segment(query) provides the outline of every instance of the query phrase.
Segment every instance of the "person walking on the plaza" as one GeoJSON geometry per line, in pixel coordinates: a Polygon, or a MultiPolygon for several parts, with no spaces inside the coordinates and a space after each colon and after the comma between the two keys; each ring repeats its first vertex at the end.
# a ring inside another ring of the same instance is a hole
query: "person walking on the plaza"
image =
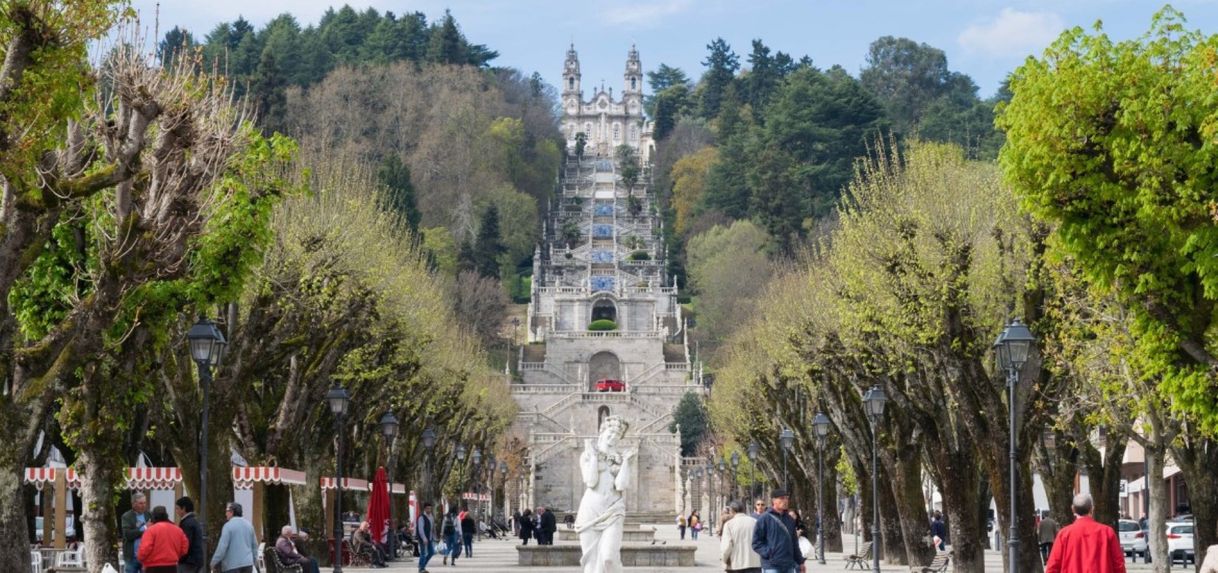
{"type": "Polygon", "coordinates": [[[539,524],[542,536],[539,539],[539,545],[553,545],[553,541],[554,535],[557,529],[556,518],[552,511],[543,506],[539,508],[539,524]]]}
{"type": "Polygon", "coordinates": [[[1047,563],[1052,547],[1060,529],[1058,523],[1053,519],[1048,511],[1045,511],[1041,520],[1037,527],[1037,534],[1038,542],[1042,557],[1047,563]]]}
{"type": "Polygon", "coordinates": [[[222,573],[253,573],[257,550],[257,540],[251,523],[243,518],[243,510],[241,505],[235,502],[228,502],[225,509],[226,519],[217,546],[210,563],[212,569],[219,568],[222,573]]]}
{"type": "Polygon", "coordinates": [[[767,508],[765,503],[762,499],[758,499],[754,501],[753,510],[750,514],[755,520],[765,513],[767,508]]]}
{"type": "Polygon", "coordinates": [[[519,536],[522,541],[522,545],[527,545],[530,538],[534,537],[534,531],[535,525],[532,516],[531,510],[525,509],[519,520],[519,536]]]}
{"type": "Polygon", "coordinates": [[[420,573],[428,573],[426,567],[435,553],[435,533],[433,519],[431,515],[433,506],[430,502],[425,502],[420,513],[415,522],[414,529],[418,545],[419,554],[417,568],[420,573]]]}
{"type": "Polygon", "coordinates": [[[772,493],[771,509],[757,519],[751,546],[760,555],[762,573],[792,573],[797,570],[801,573],[805,572],[804,558],[800,553],[796,536],[796,523],[788,512],[789,494],[786,490],[779,488],[772,493]]]}
{"type": "Polygon", "coordinates": [[[1096,522],[1090,515],[1093,507],[1093,499],[1088,493],[1080,493],[1073,498],[1072,508],[1076,518],[1074,523],[1061,529],[1055,540],[1044,573],[1126,573],[1124,553],[1114,529],[1107,525],[1096,522]]]}
{"type": "Polygon", "coordinates": [[[444,565],[448,565],[451,558],[451,565],[455,566],[457,559],[461,553],[461,541],[462,537],[461,524],[455,507],[451,507],[442,522],[442,526],[441,530],[447,550],[443,556],[443,561],[444,565]]]}
{"type": "Polygon", "coordinates": [[[179,561],[188,551],[189,543],[181,528],[170,521],[166,507],[156,506],[151,513],[151,523],[142,536],[137,555],[145,573],[177,573],[179,561]]]}
{"type": "Polygon", "coordinates": [[[295,531],[291,525],[284,525],[281,529],[281,536],[276,540],[275,547],[275,551],[279,560],[285,564],[290,565],[300,565],[302,569],[305,573],[319,573],[319,565],[315,559],[303,555],[299,552],[294,539],[295,531]]]}
{"type": "Polygon", "coordinates": [[[696,541],[703,526],[698,511],[692,511],[688,521],[691,539],[696,541]]]}
{"type": "Polygon", "coordinates": [[[123,556],[125,573],[142,573],[142,568],[137,557],[137,553],[141,538],[150,522],[150,516],[147,511],[147,497],[141,493],[136,493],[131,496],[131,509],[123,514],[120,519],[121,531],[123,542],[123,556]]]}
{"type": "Polygon", "coordinates": [[[193,501],[188,497],[182,497],[175,502],[175,513],[178,519],[179,526],[188,541],[188,552],[181,557],[178,563],[178,573],[199,573],[204,569],[205,557],[205,549],[203,545],[203,529],[195,514],[193,501]]]}
{"type": "Polygon", "coordinates": [[[725,524],[732,518],[731,504],[729,502],[721,509],[717,525],[713,534],[722,537],[725,524]]]}
{"type": "Polygon", "coordinates": [[[462,539],[464,550],[464,556],[468,558],[472,557],[472,547],[474,537],[477,531],[477,524],[471,512],[466,508],[460,517],[462,535],[462,539]]]}
{"type": "Polygon", "coordinates": [[[686,519],[683,513],[679,513],[676,518],[677,523],[677,527],[679,531],[680,539],[684,541],[687,527],[686,519]]]}
{"type": "Polygon", "coordinates": [[[930,527],[932,538],[934,541],[937,551],[945,551],[947,536],[947,529],[942,516],[941,512],[935,510],[930,527]]]}
{"type": "Polygon", "coordinates": [[[761,573],[761,562],[760,557],[752,546],[752,542],[756,523],[756,519],[747,514],[743,503],[739,501],[733,501],[729,506],[731,516],[724,525],[720,541],[721,557],[726,571],[740,573],[761,573]]]}
{"type": "Polygon", "coordinates": [[[513,513],[512,520],[513,536],[517,538],[520,534],[521,513],[518,509],[513,513]]]}

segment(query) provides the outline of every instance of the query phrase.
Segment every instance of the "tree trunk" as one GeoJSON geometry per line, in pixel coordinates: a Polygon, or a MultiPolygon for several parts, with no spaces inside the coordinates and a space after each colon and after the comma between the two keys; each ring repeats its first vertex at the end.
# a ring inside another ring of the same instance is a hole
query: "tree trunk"
{"type": "Polygon", "coordinates": [[[951,457],[958,461],[962,467],[948,467],[942,473],[941,493],[949,531],[953,566],[955,573],[984,573],[984,512],[978,520],[980,489],[980,481],[975,464],[968,455],[951,457]]]}
{"type": "Polygon", "coordinates": [[[0,453],[0,563],[8,563],[14,571],[30,571],[30,541],[23,496],[22,482],[24,474],[24,457],[17,447],[4,447],[0,453]]]}
{"type": "Polygon", "coordinates": [[[896,466],[892,472],[892,487],[897,506],[903,545],[905,550],[905,561],[901,564],[914,565],[929,565],[935,551],[927,541],[929,533],[929,517],[926,513],[926,502],[922,486],[922,466],[917,448],[907,448],[898,452],[896,466]]]}
{"type": "Polygon", "coordinates": [[[892,487],[888,487],[884,485],[891,482],[891,475],[881,466],[879,478],[880,485],[878,489],[880,513],[880,521],[879,526],[882,552],[881,556],[885,562],[892,564],[904,564],[906,553],[902,536],[900,513],[895,495],[892,487]]]}
{"type": "MultiPolygon", "coordinates": [[[[1166,524],[1169,512],[1169,490],[1166,480],[1161,478],[1165,464],[1165,455],[1163,450],[1157,447],[1147,448],[1147,485],[1150,494],[1148,523],[1149,529],[1148,543],[1154,571],[1158,573],[1167,573],[1171,567],[1167,551],[1166,524]]],[[[1160,434],[1157,430],[1152,430],[1152,439],[1157,439],[1160,434]]]]}
{"type": "Polygon", "coordinates": [[[1194,544],[1197,561],[1193,566],[1199,569],[1199,564],[1204,558],[1206,549],[1218,542],[1218,481],[1218,443],[1213,440],[1189,437],[1185,446],[1173,448],[1174,456],[1181,469],[1188,487],[1190,509],[1194,517],[1194,544]]]}
{"type": "Polygon", "coordinates": [[[85,557],[90,573],[100,573],[106,563],[115,564],[118,568],[122,567],[115,550],[117,541],[121,540],[115,529],[118,519],[115,509],[113,493],[121,475],[118,468],[124,464],[111,459],[95,459],[93,453],[86,449],[79,452],[76,469],[79,477],[83,508],[84,547],[85,557]]]}
{"type": "Polygon", "coordinates": [[[830,460],[828,456],[825,461],[824,476],[825,482],[824,505],[824,521],[822,525],[824,532],[824,547],[826,552],[842,552],[842,529],[841,516],[838,510],[838,502],[840,498],[837,486],[837,480],[836,459],[830,460]]]}

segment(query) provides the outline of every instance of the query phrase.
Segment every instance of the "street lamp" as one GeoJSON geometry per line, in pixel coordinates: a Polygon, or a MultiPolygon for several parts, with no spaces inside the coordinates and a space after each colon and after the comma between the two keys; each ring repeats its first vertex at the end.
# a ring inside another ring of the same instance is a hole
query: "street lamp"
{"type": "MultiPolygon", "coordinates": [[[[501,485],[503,492],[504,504],[503,502],[505,520],[510,512],[508,511],[509,507],[508,499],[507,478],[508,466],[506,462],[501,460],[499,463],[499,469],[501,476],[501,485]]],[[[493,523],[494,508],[492,508],[490,517],[493,523]]]]}
{"type": "Polygon", "coordinates": [[[1009,531],[1007,547],[1008,555],[1009,573],[1018,573],[1017,551],[1019,543],[1017,531],[1018,512],[1016,502],[1017,473],[1016,408],[1017,397],[1016,388],[1022,368],[1026,362],[1035,339],[1029,329],[1018,319],[1013,319],[1004,329],[995,344],[999,367],[1006,372],[1008,392],[1009,436],[1009,500],[1010,504],[1009,531]]]}
{"type": "Polygon", "coordinates": [[[738,477],[738,467],[741,460],[739,450],[732,452],[731,458],[732,472],[732,477],[734,489],[733,494],[738,496],[740,493],[740,489],[738,477]]]}
{"type": "Polygon", "coordinates": [[[812,422],[815,432],[818,456],[817,493],[817,522],[818,564],[826,564],[824,553],[823,516],[823,452],[826,438],[830,429],[830,419],[822,412],[817,412],[812,422]]]}
{"type": "MultiPolygon", "coordinates": [[[[756,470],[756,464],[759,452],[759,444],[755,441],[751,441],[748,447],[747,454],[750,461],[750,497],[757,497],[755,476],[756,470]]],[[[748,500],[751,504],[752,499],[748,500]]]]}
{"type": "Polygon", "coordinates": [[[866,394],[863,399],[866,412],[871,424],[872,436],[872,478],[873,510],[872,539],[873,573],[880,573],[879,557],[880,551],[879,512],[878,505],[878,425],[883,414],[887,398],[882,388],[878,385],[874,385],[866,394]]]}
{"type": "Polygon", "coordinates": [[[421,435],[421,441],[426,453],[424,466],[425,476],[424,502],[435,501],[431,499],[432,464],[431,455],[437,439],[435,430],[431,427],[426,427],[421,435]]]}
{"type": "Polygon", "coordinates": [[[336,480],[335,527],[334,534],[336,559],[334,560],[333,569],[334,573],[342,573],[342,551],[343,527],[341,507],[342,506],[343,474],[344,424],[350,401],[350,397],[345,388],[336,386],[327,393],[325,398],[331,412],[336,417],[337,433],[336,464],[336,480]]]}
{"type": "Polygon", "coordinates": [[[227,344],[225,337],[215,324],[201,315],[198,320],[189,330],[187,334],[191,355],[197,366],[203,393],[203,404],[198,448],[200,477],[200,484],[198,512],[199,521],[203,523],[202,534],[203,545],[205,552],[207,547],[207,523],[206,519],[208,480],[209,403],[210,387],[212,380],[212,367],[218,367],[222,360],[227,344]]]}
{"type": "MultiPolygon", "coordinates": [[[[480,449],[475,446],[471,455],[471,459],[474,469],[471,475],[478,476],[482,455],[480,449]]],[[[474,501],[474,508],[477,509],[480,505],[480,488],[476,482],[474,483],[473,492],[475,496],[474,501]]]]}
{"type": "Polygon", "coordinates": [[[387,446],[389,493],[390,502],[389,507],[389,531],[390,560],[396,560],[397,534],[394,524],[393,505],[392,501],[394,473],[394,442],[399,431],[399,421],[391,411],[387,411],[381,418],[379,422],[381,432],[387,446]]]}
{"type": "MultiPolygon", "coordinates": [[[[700,490],[704,491],[702,479],[704,474],[704,470],[701,466],[697,466],[693,473],[695,478],[695,482],[698,486],[700,490]]],[[[698,501],[698,505],[701,509],[700,495],[698,501]]],[[[692,527],[692,524],[689,525],[692,527]]]]}
{"type": "Polygon", "coordinates": [[[779,439],[783,456],[784,487],[790,494],[790,485],[788,469],[788,453],[793,448],[794,440],[794,434],[792,430],[788,428],[784,428],[780,433],[779,439]]]}

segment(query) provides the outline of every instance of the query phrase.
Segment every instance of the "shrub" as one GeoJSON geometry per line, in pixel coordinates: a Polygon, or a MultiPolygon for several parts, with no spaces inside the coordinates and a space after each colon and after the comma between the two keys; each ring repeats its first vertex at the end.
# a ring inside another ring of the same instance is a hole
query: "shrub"
{"type": "Polygon", "coordinates": [[[590,323],[588,327],[588,331],[612,331],[618,329],[615,321],[607,319],[598,319],[590,323]]]}
{"type": "Polygon", "coordinates": [[[634,261],[646,261],[651,259],[650,255],[646,251],[642,250],[638,250],[631,253],[628,257],[629,260],[634,261]]]}

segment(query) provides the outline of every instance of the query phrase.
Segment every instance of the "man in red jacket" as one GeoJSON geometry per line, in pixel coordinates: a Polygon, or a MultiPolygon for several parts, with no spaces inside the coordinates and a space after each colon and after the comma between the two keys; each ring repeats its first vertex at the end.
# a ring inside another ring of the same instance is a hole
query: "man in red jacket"
{"type": "Polygon", "coordinates": [[[1076,516],[1074,523],[1062,529],[1058,534],[1054,543],[1044,573],[1126,573],[1125,557],[1118,538],[1112,527],[1098,523],[1090,516],[1093,505],[1093,499],[1089,494],[1081,493],[1074,497],[1072,504],[1073,511],[1076,516]]]}

